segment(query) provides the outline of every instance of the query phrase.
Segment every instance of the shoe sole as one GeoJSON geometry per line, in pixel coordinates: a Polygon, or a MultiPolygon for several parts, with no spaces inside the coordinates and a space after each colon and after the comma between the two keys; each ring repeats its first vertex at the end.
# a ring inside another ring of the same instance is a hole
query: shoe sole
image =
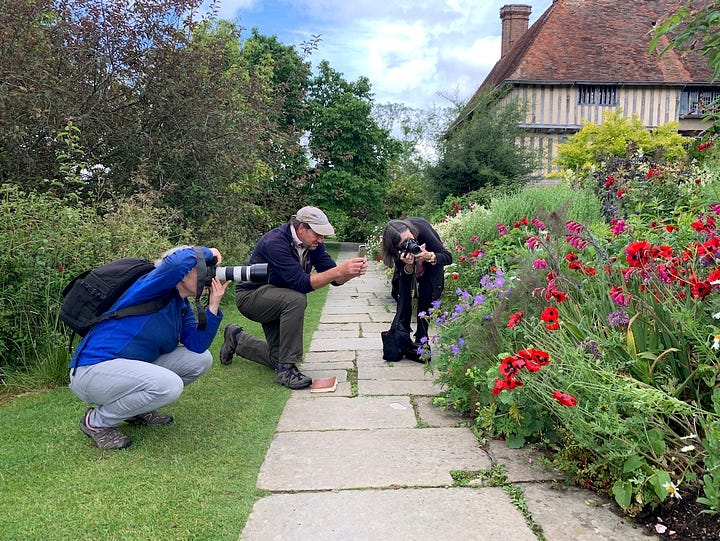
{"type": "Polygon", "coordinates": [[[222,365],[229,365],[232,363],[235,352],[236,344],[231,350],[229,357],[227,359],[223,354],[229,339],[232,340],[233,333],[228,333],[232,325],[230,324],[226,326],[224,333],[224,341],[219,354],[219,360],[222,365]]]}

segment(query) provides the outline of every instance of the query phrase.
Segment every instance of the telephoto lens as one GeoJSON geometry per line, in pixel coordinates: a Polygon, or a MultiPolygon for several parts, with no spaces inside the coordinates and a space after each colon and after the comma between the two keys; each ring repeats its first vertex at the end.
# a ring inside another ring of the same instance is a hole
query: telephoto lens
{"type": "Polygon", "coordinates": [[[221,281],[247,282],[262,283],[267,283],[268,279],[268,263],[259,263],[246,266],[239,266],[217,267],[215,274],[221,281]]]}

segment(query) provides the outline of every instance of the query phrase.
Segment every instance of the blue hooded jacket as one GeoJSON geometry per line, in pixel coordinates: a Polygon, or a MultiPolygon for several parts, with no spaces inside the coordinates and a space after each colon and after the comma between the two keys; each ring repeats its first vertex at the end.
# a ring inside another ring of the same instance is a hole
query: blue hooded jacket
{"type": "MultiPolygon", "coordinates": [[[[97,323],[77,346],[69,367],[90,365],[118,358],[124,358],[150,362],[156,361],[160,355],[174,351],[180,342],[189,350],[199,354],[209,348],[216,334],[223,316],[220,310],[216,316],[206,309],[207,325],[202,331],[197,328],[197,321],[190,302],[180,296],[176,286],[196,265],[196,257],[192,248],[183,248],[169,255],[154,270],[137,280],[109,310],[113,310],[142,303],[161,296],[175,289],[175,293],[168,304],[160,310],[150,314],[111,319],[97,323]]],[[[212,261],[213,255],[208,248],[202,247],[207,262],[212,261]]]]}

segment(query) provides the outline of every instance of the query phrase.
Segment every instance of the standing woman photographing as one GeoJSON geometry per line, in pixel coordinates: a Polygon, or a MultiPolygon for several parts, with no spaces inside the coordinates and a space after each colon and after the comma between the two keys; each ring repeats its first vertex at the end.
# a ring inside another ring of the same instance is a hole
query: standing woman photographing
{"type": "MultiPolygon", "coordinates": [[[[393,296],[397,301],[397,311],[393,325],[398,325],[409,332],[412,312],[412,296],[415,284],[417,288],[417,313],[428,312],[433,301],[439,300],[444,289],[444,266],[452,263],[452,255],[444,246],[437,232],[428,221],[422,218],[414,217],[401,220],[391,220],[385,227],[382,238],[382,260],[387,267],[394,267],[393,284],[393,296]]],[[[405,357],[414,361],[423,362],[417,349],[422,345],[425,352],[430,350],[426,340],[428,336],[428,320],[418,317],[414,343],[410,344],[405,353],[405,357]]]]}

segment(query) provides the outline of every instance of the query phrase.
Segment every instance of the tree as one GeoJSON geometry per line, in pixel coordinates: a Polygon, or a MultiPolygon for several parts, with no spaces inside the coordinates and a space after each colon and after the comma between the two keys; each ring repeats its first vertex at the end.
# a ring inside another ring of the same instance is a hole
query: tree
{"type": "Polygon", "coordinates": [[[526,179],[534,169],[535,153],[518,145],[517,140],[522,134],[519,125],[524,113],[524,107],[518,101],[500,102],[498,91],[482,95],[473,115],[454,128],[440,144],[441,155],[437,164],[428,171],[429,177],[438,201],[442,201],[449,195],[460,196],[482,188],[514,183],[526,179]]]}
{"type": "Polygon", "coordinates": [[[309,202],[325,209],[338,223],[340,236],[349,240],[360,240],[366,238],[371,226],[382,213],[382,203],[388,176],[388,167],[392,160],[400,151],[400,144],[390,136],[388,131],[380,128],[372,117],[372,97],[370,84],[367,78],[362,77],[353,83],[346,81],[341,74],[331,68],[327,61],[322,61],[318,67],[318,75],[313,79],[308,96],[308,108],[309,148],[314,167],[306,189],[309,202]]]}
{"type": "Polygon", "coordinates": [[[696,50],[707,59],[708,66],[714,69],[713,81],[720,77],[720,3],[716,0],[686,0],[676,10],[670,13],[656,25],[650,45],[651,52],[659,48],[663,42],[664,37],[667,41],[660,51],[661,55],[670,48],[675,48],[682,52],[696,50]]]}

